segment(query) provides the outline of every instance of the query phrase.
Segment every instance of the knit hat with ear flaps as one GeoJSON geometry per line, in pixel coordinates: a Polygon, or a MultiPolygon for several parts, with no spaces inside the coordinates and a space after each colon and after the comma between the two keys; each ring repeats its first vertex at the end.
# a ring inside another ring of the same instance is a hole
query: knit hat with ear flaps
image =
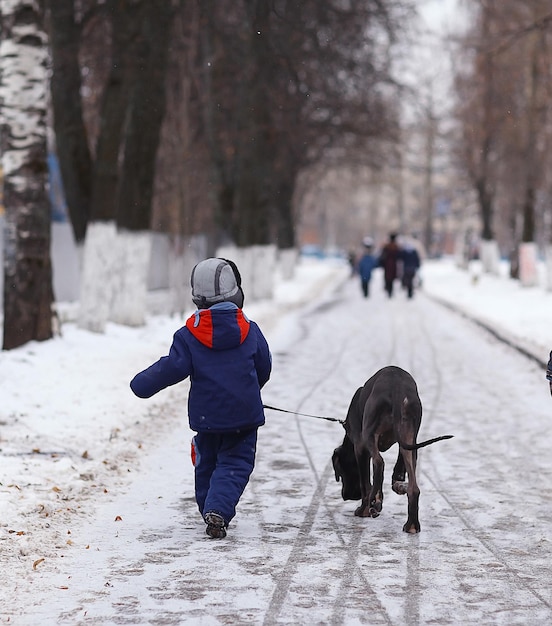
{"type": "Polygon", "coordinates": [[[239,308],[243,308],[244,296],[241,286],[241,277],[235,264],[227,259],[217,258],[209,258],[199,263],[193,268],[191,276],[192,298],[195,305],[201,309],[208,308],[214,304],[222,302],[234,302],[239,308]]]}

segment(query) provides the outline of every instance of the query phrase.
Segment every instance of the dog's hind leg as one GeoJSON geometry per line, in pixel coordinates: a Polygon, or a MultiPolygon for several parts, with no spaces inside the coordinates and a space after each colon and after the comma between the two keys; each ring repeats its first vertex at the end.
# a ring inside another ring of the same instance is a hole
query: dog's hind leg
{"type": "Polygon", "coordinates": [[[401,452],[399,448],[398,458],[395,465],[393,471],[392,478],[391,482],[393,491],[399,495],[403,495],[407,493],[408,483],[405,479],[406,471],[404,460],[401,452]]]}
{"type": "Polygon", "coordinates": [[[405,450],[401,449],[402,454],[408,475],[408,485],[407,489],[408,503],[408,515],[406,523],[403,527],[403,531],[412,534],[420,532],[420,526],[418,513],[419,505],[419,498],[420,492],[416,478],[416,451],[405,450]]]}

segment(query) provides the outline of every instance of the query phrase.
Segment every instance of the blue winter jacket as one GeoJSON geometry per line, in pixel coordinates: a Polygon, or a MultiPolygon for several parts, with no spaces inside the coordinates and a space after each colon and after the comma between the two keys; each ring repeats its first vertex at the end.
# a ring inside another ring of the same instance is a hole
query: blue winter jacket
{"type": "Polygon", "coordinates": [[[414,274],[419,269],[420,265],[420,258],[418,253],[416,249],[412,246],[405,246],[401,251],[399,257],[403,263],[403,272],[406,274],[414,274]]]}
{"type": "Polygon", "coordinates": [[[195,312],[175,334],[169,354],[135,376],[130,385],[134,393],[140,398],[148,398],[165,388],[190,377],[191,385],[188,400],[189,427],[196,432],[233,432],[262,425],[265,421],[260,390],[269,379],[271,371],[271,356],[267,342],[257,324],[247,319],[242,310],[232,303],[225,302],[195,312]]]}
{"type": "Polygon", "coordinates": [[[370,254],[364,254],[360,260],[358,268],[360,277],[364,280],[371,280],[372,272],[377,265],[377,260],[375,256],[370,254]]]}

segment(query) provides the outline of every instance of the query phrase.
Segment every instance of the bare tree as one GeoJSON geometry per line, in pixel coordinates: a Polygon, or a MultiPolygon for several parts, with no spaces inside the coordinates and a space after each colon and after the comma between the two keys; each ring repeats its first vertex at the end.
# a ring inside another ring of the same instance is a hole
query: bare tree
{"type": "Polygon", "coordinates": [[[57,149],[76,240],[83,241],[88,220],[115,220],[128,229],[149,229],[156,153],[165,106],[165,78],[172,11],[172,0],[153,3],[142,0],[132,3],[123,3],[113,0],[97,4],[91,1],[82,5],[87,11],[79,11],[80,4],[72,0],[46,0],[50,15],[53,68],[52,86],[57,149]],[[97,112],[98,121],[92,160],[90,153],[88,133],[85,125],[82,99],[81,54],[87,43],[104,46],[103,55],[109,54],[109,70],[104,84],[96,87],[103,92],[97,112]],[[90,31],[100,30],[104,34],[100,39],[84,35],[85,27],[90,31]]]}
{"type": "Polygon", "coordinates": [[[88,133],[84,121],[81,97],[81,69],[79,63],[79,53],[81,38],[81,26],[76,20],[73,0],[46,0],[46,4],[50,12],[52,28],[50,28],[50,45],[52,60],[51,96],[57,150],[69,214],[75,239],[79,244],[84,241],[90,210],[92,171],[92,162],[89,146],[88,133]]]}
{"type": "Polygon", "coordinates": [[[47,100],[47,41],[38,4],[35,0],[15,0],[1,4],[2,40],[0,46],[0,119],[2,163],[4,182],[3,194],[6,213],[4,259],[4,322],[3,349],[12,349],[34,340],[46,340],[52,336],[52,304],[53,298],[50,253],[50,208],[47,190],[47,147],[46,124],[47,100]]]}
{"type": "Polygon", "coordinates": [[[173,13],[171,0],[142,3],[138,30],[132,43],[129,61],[130,85],[122,144],[122,160],[120,180],[118,189],[116,218],[119,227],[134,231],[150,230],[156,157],[166,105],[165,85],[168,62],[168,53],[173,13]]]}
{"type": "Polygon", "coordinates": [[[478,31],[476,36],[480,37],[474,45],[473,39],[467,44],[473,48],[472,57],[473,61],[466,74],[457,76],[456,82],[459,99],[458,113],[462,128],[462,145],[461,152],[464,164],[478,197],[482,226],[482,238],[488,241],[494,238],[493,224],[494,210],[493,203],[496,185],[493,166],[496,161],[496,144],[500,121],[500,98],[497,93],[495,60],[489,45],[493,34],[491,20],[494,1],[490,0],[482,5],[480,20],[477,24],[478,31]]]}
{"type": "Polygon", "coordinates": [[[155,188],[153,202],[152,230],[179,236],[213,233],[212,205],[210,193],[208,153],[201,120],[200,103],[197,93],[196,72],[198,50],[196,43],[199,37],[199,6],[197,2],[182,2],[175,17],[171,42],[166,88],[167,105],[157,157],[155,188]]]}
{"type": "Polygon", "coordinates": [[[523,3],[507,0],[499,3],[494,0],[472,0],[475,18],[474,28],[466,42],[467,55],[472,61],[467,72],[459,76],[457,82],[460,104],[458,109],[463,131],[463,161],[478,195],[483,226],[482,237],[487,240],[499,233],[502,249],[516,249],[519,242],[530,243],[535,242],[538,200],[549,188],[547,169],[551,132],[550,125],[551,103],[550,82],[552,19],[549,3],[544,0],[533,0],[523,3]],[[495,225],[495,213],[502,219],[495,225]]]}
{"type": "Polygon", "coordinates": [[[81,285],[81,326],[101,331],[111,310],[117,309],[116,321],[135,324],[143,320],[149,248],[146,232],[150,229],[157,152],[165,108],[165,83],[173,4],[171,0],[164,0],[154,3],[144,0],[128,3],[111,0],[105,2],[66,0],[48,0],[53,48],[55,117],[57,149],[70,204],[70,215],[77,220],[73,225],[77,242],[82,240],[87,230],[81,285]],[[85,57],[92,65],[85,69],[94,76],[94,87],[102,94],[94,101],[97,123],[85,125],[85,105],[82,101],[82,70],[85,57]],[[136,233],[141,242],[133,246],[131,233],[136,233]],[[119,244],[117,229],[126,233],[119,244]],[[96,54],[87,54],[87,47],[93,47],[96,54]]]}
{"type": "Polygon", "coordinates": [[[312,0],[296,3],[257,0],[250,2],[203,2],[201,37],[201,93],[204,100],[204,124],[212,157],[217,213],[222,230],[239,245],[277,241],[281,247],[294,245],[292,199],[297,177],[302,169],[324,156],[368,152],[375,139],[391,136],[396,130],[396,109],[391,102],[393,88],[389,73],[389,50],[400,21],[396,12],[404,5],[392,1],[357,3],[338,6],[334,2],[312,0]]]}

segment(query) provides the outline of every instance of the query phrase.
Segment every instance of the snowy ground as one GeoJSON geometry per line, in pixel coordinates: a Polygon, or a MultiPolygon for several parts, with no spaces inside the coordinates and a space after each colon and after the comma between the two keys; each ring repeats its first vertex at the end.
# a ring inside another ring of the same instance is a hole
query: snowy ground
{"type": "MultiPolygon", "coordinates": [[[[339,424],[267,410],[267,425],[260,430],[257,466],[225,541],[208,540],[194,502],[185,408],[187,384],[179,385],[145,402],[134,397],[127,386],[133,374],[166,352],[180,319],[152,317],[145,328],[131,329],[110,324],[105,335],[94,335],[65,323],[62,338],[0,354],[0,586],[0,624],[468,624],[543,624],[551,622],[552,467],[548,435],[552,402],[543,371],[551,346],[552,295],[539,288],[524,289],[511,280],[458,271],[450,262],[426,263],[423,269],[423,290],[410,302],[401,291],[387,301],[376,274],[370,299],[362,300],[356,278],[349,280],[346,266],[304,260],[293,282],[279,282],[275,302],[246,306],[246,312],[263,327],[274,354],[274,374],[263,395],[266,403],[295,411],[343,418],[354,390],[381,366],[394,363],[414,373],[425,408],[420,440],[449,432],[456,437],[420,451],[421,534],[413,536],[400,532],[406,517],[406,500],[387,490],[383,513],[377,520],[354,518],[355,502],[342,502],[329,457],[344,434],[339,424]],[[529,360],[475,324],[435,302],[436,298],[478,316],[485,324],[532,355],[529,360]]],[[[385,459],[390,474],[394,448],[385,459]]]]}

